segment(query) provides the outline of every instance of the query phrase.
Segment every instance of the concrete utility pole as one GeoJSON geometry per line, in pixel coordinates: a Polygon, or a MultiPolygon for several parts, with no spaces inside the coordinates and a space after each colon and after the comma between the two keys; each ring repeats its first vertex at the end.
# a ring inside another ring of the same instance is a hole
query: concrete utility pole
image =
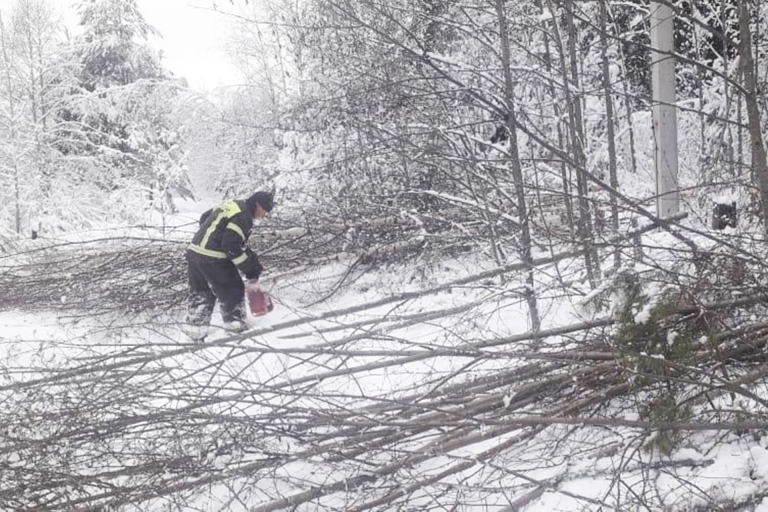
{"type": "Polygon", "coordinates": [[[652,0],[650,6],[651,55],[653,129],[655,145],[656,188],[657,198],[657,215],[661,218],[667,218],[679,212],[677,134],[675,68],[673,23],[674,15],[672,9],[668,6],[652,0]]]}

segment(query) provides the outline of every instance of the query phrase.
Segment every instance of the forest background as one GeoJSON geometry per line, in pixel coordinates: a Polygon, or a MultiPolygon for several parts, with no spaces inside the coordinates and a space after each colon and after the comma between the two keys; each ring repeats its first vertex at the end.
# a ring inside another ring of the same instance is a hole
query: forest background
{"type": "Polygon", "coordinates": [[[135,0],[85,0],[78,5],[79,33],[70,35],[46,0],[16,0],[0,4],[0,311],[26,328],[8,322],[0,373],[0,504],[9,509],[268,510],[297,507],[307,510],[582,510],[587,509],[758,510],[768,493],[766,432],[765,211],[768,183],[764,146],[768,7],[755,0],[674,0],[681,216],[656,219],[650,79],[649,3],[558,0],[242,0],[230,49],[244,84],[202,94],[164,68],[135,0]],[[267,225],[257,229],[252,243],[269,270],[265,282],[291,316],[200,346],[177,337],[184,292],[183,250],[201,199],[247,197],[256,187],[274,189],[279,207],[267,225]]]}

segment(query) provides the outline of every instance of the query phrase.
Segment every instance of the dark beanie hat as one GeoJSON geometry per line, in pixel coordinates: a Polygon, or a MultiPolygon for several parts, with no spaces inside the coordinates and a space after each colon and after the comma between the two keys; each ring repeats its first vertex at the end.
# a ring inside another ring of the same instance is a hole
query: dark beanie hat
{"type": "Polygon", "coordinates": [[[252,209],[255,211],[256,205],[260,205],[265,211],[270,212],[273,208],[273,193],[264,191],[259,191],[249,197],[248,202],[252,209]]]}

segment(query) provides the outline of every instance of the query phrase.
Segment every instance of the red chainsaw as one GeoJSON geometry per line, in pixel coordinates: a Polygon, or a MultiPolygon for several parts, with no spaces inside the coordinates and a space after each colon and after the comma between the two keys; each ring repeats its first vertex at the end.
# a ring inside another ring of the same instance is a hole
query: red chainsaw
{"type": "Polygon", "coordinates": [[[253,316],[262,316],[273,310],[273,304],[269,295],[260,288],[258,282],[253,283],[246,283],[246,297],[250,311],[253,316]]]}

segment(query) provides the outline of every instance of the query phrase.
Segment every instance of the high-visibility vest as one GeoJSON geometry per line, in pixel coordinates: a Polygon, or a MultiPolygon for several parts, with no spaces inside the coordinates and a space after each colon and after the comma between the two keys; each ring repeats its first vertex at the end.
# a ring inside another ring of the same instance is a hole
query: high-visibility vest
{"type": "Polygon", "coordinates": [[[253,219],[247,208],[246,201],[232,200],[208,212],[203,216],[201,225],[188,248],[195,253],[216,259],[229,259],[239,267],[248,260],[249,255],[245,250],[245,245],[253,225],[253,219]]]}

